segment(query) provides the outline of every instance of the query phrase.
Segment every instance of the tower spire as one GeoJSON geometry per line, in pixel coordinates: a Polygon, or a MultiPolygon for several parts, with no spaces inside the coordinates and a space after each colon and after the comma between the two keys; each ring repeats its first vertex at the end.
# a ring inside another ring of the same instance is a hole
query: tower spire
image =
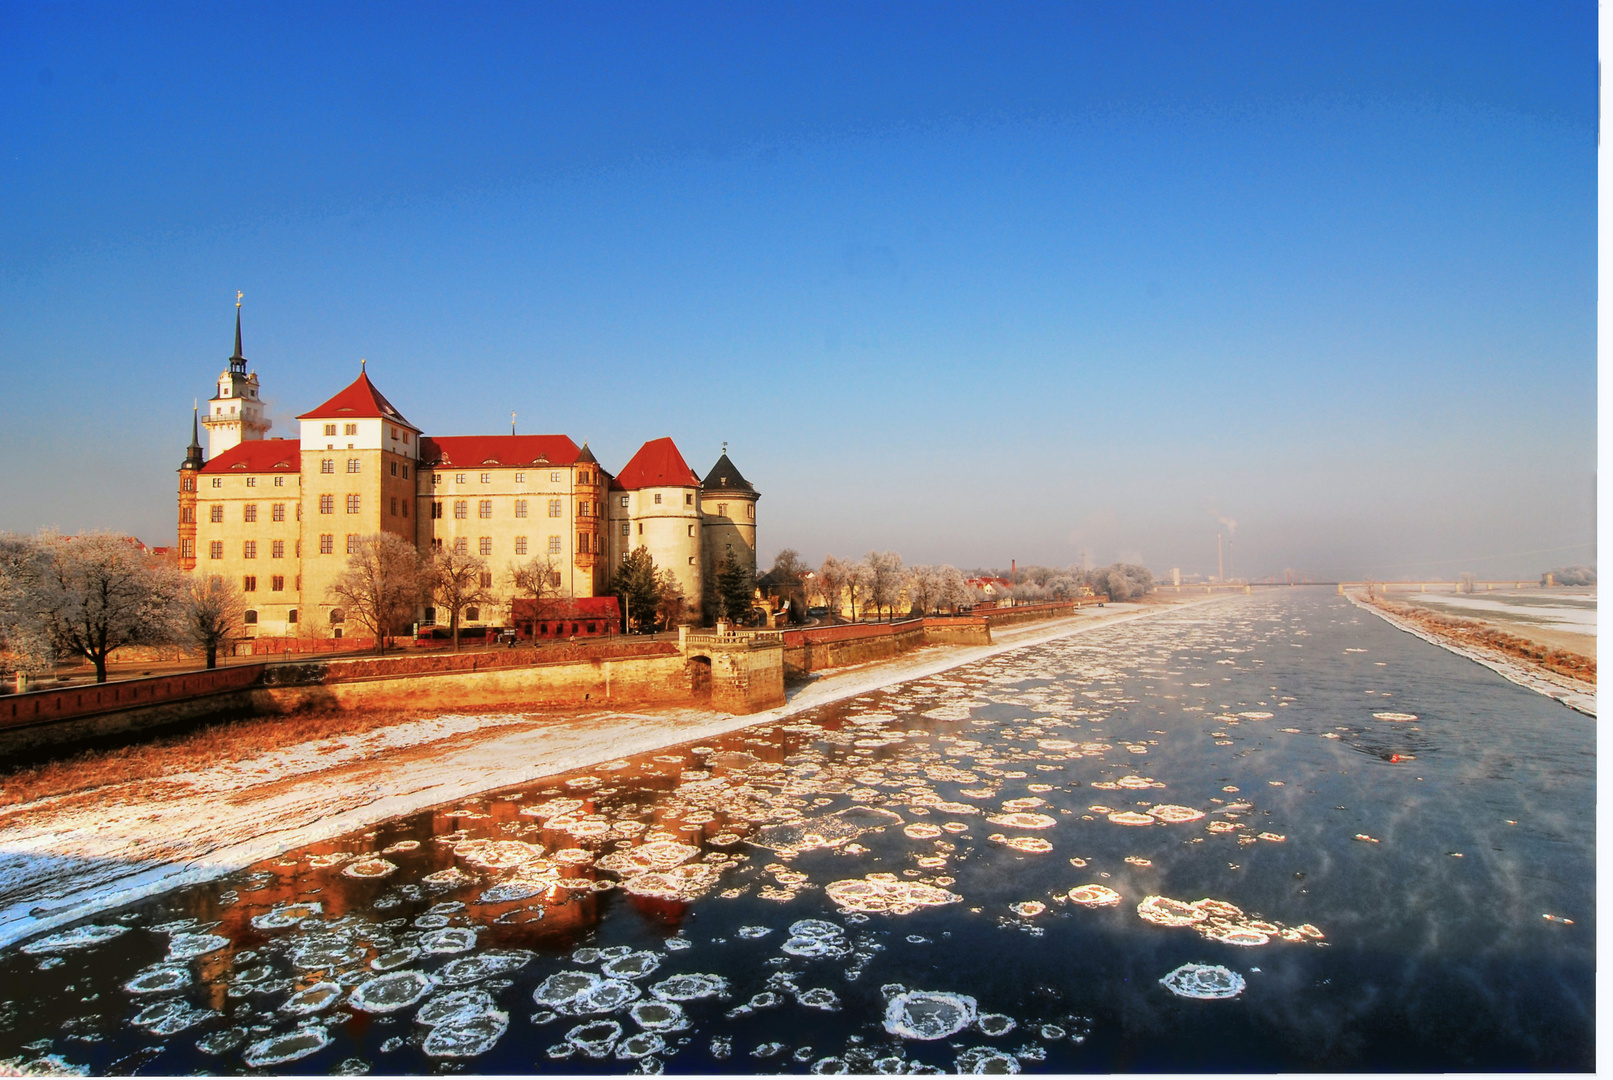
{"type": "Polygon", "coordinates": [[[194,469],[200,468],[204,462],[203,452],[199,440],[199,403],[193,400],[193,427],[192,438],[187,450],[184,467],[194,469]]]}
{"type": "Polygon", "coordinates": [[[229,360],[232,371],[244,373],[246,361],[242,354],[241,309],[242,298],[244,294],[238,290],[237,296],[234,352],[229,360]]]}

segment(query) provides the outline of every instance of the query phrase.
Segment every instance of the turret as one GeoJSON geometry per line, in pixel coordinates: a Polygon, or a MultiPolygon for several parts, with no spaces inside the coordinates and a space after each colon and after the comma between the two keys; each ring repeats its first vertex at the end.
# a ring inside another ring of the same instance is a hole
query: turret
{"type": "Polygon", "coordinates": [[[179,468],[178,513],[177,545],[180,565],[183,570],[193,570],[196,564],[195,544],[196,536],[196,507],[198,472],[205,463],[199,440],[198,408],[193,404],[193,425],[192,438],[184,460],[179,468]]]}
{"type": "Polygon", "coordinates": [[[238,291],[236,311],[235,345],[226,370],[219,375],[217,394],[210,400],[208,416],[200,422],[209,432],[209,457],[213,458],[244,441],[263,439],[272,424],[264,415],[257,374],[247,372],[247,362],[242,354],[241,309],[241,295],[238,291]]]}

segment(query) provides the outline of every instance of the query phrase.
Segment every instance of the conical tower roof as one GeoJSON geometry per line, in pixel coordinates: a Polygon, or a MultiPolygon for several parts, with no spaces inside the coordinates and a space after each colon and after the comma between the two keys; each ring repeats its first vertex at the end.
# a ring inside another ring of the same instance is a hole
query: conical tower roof
{"type": "Polygon", "coordinates": [[[742,475],[725,452],[721,456],[709,472],[703,482],[702,487],[704,491],[725,490],[755,494],[755,489],[742,475]]]}

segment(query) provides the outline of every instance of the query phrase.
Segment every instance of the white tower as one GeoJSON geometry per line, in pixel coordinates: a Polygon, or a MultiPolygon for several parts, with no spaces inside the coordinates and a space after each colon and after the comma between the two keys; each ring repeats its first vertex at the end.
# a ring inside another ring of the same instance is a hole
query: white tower
{"type": "Polygon", "coordinates": [[[242,293],[238,292],[235,349],[228,362],[228,369],[219,376],[217,394],[209,400],[209,411],[201,420],[209,435],[209,459],[214,458],[244,441],[263,439],[272,423],[264,417],[257,373],[248,374],[242,351],[240,312],[242,293]]]}

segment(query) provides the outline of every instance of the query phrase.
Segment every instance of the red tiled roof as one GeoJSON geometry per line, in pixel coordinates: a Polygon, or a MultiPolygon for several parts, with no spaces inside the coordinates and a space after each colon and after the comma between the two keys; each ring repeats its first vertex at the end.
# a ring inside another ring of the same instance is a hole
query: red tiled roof
{"type": "Polygon", "coordinates": [[[300,415],[298,419],[330,419],[383,418],[414,428],[374,386],[368,379],[367,374],[362,371],[358,379],[314,410],[300,415]]]}
{"type": "Polygon", "coordinates": [[[611,488],[618,490],[635,490],[650,487],[699,487],[700,481],[684,460],[670,437],[647,441],[611,483],[611,488]]]}
{"type": "Polygon", "coordinates": [[[526,466],[541,463],[557,465],[571,465],[577,460],[580,448],[566,435],[494,435],[489,436],[423,437],[419,441],[420,461],[427,466],[440,465],[470,468],[482,465],[526,466]]]}
{"type": "Polygon", "coordinates": [[[244,441],[205,463],[199,472],[208,473],[235,473],[300,472],[300,441],[289,439],[269,439],[244,441]]]}

